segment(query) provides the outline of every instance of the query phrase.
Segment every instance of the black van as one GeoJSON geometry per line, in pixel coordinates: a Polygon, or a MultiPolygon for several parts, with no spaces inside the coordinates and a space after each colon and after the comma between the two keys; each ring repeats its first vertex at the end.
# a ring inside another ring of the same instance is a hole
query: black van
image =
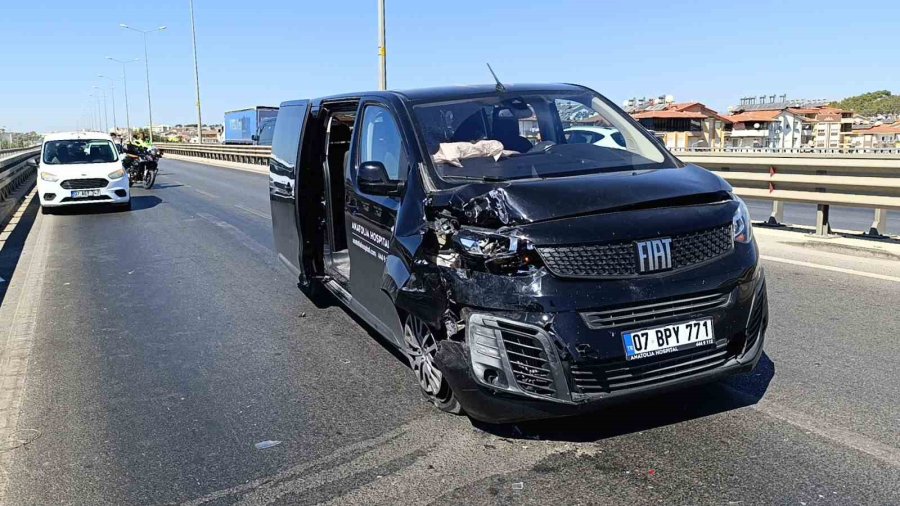
{"type": "Polygon", "coordinates": [[[621,399],[753,370],[761,355],[768,314],[765,281],[746,206],[723,179],[697,166],[682,163],[618,107],[589,88],[573,85],[496,85],[351,94],[282,103],[277,117],[270,164],[270,194],[275,243],[279,257],[309,295],[328,290],[405,354],[426,398],[442,409],[492,423],[576,414],[621,399]],[[566,132],[575,125],[617,129],[625,145],[596,144],[566,132]]]}

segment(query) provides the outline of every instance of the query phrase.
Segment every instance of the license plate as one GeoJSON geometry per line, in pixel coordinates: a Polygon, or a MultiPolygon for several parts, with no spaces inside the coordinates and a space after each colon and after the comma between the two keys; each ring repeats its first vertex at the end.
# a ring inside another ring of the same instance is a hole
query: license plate
{"type": "Polygon", "coordinates": [[[714,344],[714,333],[712,319],[703,319],[634,331],[623,332],[622,336],[627,360],[633,360],[647,358],[692,348],[714,344]]]}
{"type": "Polygon", "coordinates": [[[77,190],[71,192],[71,197],[75,198],[82,197],[89,197],[98,196],[102,193],[97,188],[92,190],[77,190]]]}

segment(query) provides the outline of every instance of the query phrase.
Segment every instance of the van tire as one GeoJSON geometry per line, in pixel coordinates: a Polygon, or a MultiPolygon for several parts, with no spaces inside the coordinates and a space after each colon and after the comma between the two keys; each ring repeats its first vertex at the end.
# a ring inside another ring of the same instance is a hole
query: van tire
{"type": "Polygon", "coordinates": [[[441,410],[453,414],[462,415],[463,411],[451,388],[441,372],[437,368],[434,363],[434,357],[437,351],[437,339],[433,330],[426,325],[422,320],[412,315],[406,315],[403,328],[404,346],[403,351],[418,382],[423,398],[441,410]]]}

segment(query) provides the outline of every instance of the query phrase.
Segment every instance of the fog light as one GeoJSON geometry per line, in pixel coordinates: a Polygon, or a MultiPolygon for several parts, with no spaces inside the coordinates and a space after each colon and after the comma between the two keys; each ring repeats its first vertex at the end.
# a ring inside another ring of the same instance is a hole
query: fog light
{"type": "Polygon", "coordinates": [[[56,198],[56,194],[54,193],[45,193],[43,196],[44,200],[53,200],[56,198]]]}
{"type": "Polygon", "coordinates": [[[126,190],[122,189],[117,189],[116,188],[115,193],[118,197],[125,197],[127,194],[126,190]]]}

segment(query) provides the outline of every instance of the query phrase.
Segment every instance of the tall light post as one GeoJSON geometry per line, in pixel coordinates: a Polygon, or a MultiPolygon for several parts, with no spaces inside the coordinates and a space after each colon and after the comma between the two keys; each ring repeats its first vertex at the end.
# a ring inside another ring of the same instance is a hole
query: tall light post
{"type": "Polygon", "coordinates": [[[122,77],[123,81],[125,102],[126,114],[126,125],[128,138],[131,139],[132,135],[130,123],[130,114],[128,100],[127,83],[126,68],[126,64],[139,61],[139,59],[121,60],[107,56],[106,59],[118,63],[122,66],[122,77]]]}
{"type": "Polygon", "coordinates": [[[378,42],[379,48],[379,90],[387,90],[386,57],[386,40],[385,17],[385,0],[378,0],[378,42]]]}
{"type": "Polygon", "coordinates": [[[192,36],[193,52],[195,76],[196,94],[197,120],[198,144],[202,144],[202,119],[201,108],[200,89],[198,63],[197,50],[196,35],[194,15],[193,0],[189,0],[192,36]]]}
{"type": "Polygon", "coordinates": [[[150,144],[153,142],[153,136],[152,105],[150,89],[149,64],[147,42],[147,34],[154,32],[165,30],[167,26],[161,26],[157,28],[149,30],[143,30],[135,28],[125,24],[120,24],[120,27],[134,31],[138,33],[142,34],[143,38],[145,58],[144,57],[145,64],[147,87],[148,111],[150,144]]]}
{"type": "Polygon", "coordinates": [[[96,117],[98,122],[96,123],[97,127],[94,131],[99,131],[102,127],[102,109],[99,95],[92,94],[88,95],[95,100],[97,107],[97,113],[96,117]]]}
{"type": "Polygon", "coordinates": [[[116,112],[115,95],[115,79],[102,75],[98,75],[99,78],[108,80],[110,85],[111,98],[112,106],[113,118],[114,126],[114,130],[118,130],[117,116],[116,112]]]}
{"type": "Polygon", "coordinates": [[[97,86],[92,86],[93,89],[98,90],[102,99],[103,106],[102,111],[103,111],[102,116],[102,126],[105,132],[109,132],[108,125],[108,112],[106,98],[106,94],[105,90],[101,87],[97,86]]]}

